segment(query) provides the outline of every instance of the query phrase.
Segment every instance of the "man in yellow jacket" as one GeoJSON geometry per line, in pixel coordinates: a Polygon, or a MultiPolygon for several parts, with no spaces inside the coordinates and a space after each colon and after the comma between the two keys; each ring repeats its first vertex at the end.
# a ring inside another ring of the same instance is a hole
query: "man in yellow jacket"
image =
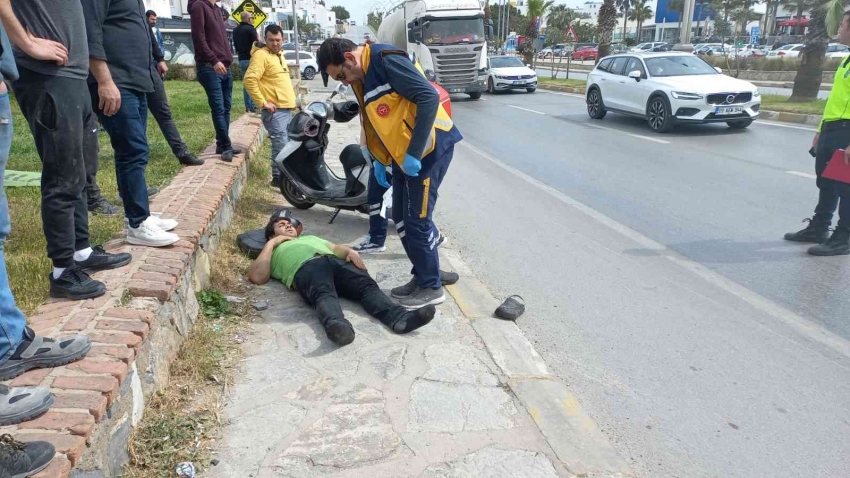
{"type": "Polygon", "coordinates": [[[255,45],[252,50],[250,64],[243,78],[244,86],[254,103],[261,106],[261,118],[272,142],[271,162],[272,186],[279,186],[280,174],[274,164],[274,160],[288,141],[286,129],[291,119],[292,111],[295,107],[295,94],[293,89],[287,64],[282,52],[283,34],[281,27],[277,25],[269,25],[264,32],[265,46],[255,45]]]}

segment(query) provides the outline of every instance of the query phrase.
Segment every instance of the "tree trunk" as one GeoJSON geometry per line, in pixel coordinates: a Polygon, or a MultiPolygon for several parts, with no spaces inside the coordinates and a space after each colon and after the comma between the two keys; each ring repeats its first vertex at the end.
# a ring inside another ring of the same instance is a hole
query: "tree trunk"
{"type": "Polygon", "coordinates": [[[599,56],[598,60],[608,55],[610,51],[610,45],[612,41],[613,30],[616,26],[616,20],[617,10],[614,4],[614,0],[604,0],[600,9],[597,21],[598,25],[598,33],[600,38],[599,43],[599,56]]]}
{"type": "Polygon", "coordinates": [[[801,55],[801,62],[794,83],[792,94],[789,100],[791,102],[801,102],[815,100],[819,92],[822,79],[826,47],[829,40],[826,29],[825,22],[826,11],[822,7],[812,11],[809,27],[809,31],[806,36],[804,49],[801,55]]]}
{"type": "Polygon", "coordinates": [[[623,34],[621,42],[624,44],[626,43],[627,30],[628,12],[628,8],[624,8],[624,13],[623,34]]]}
{"type": "Polygon", "coordinates": [[[803,0],[799,0],[797,6],[798,6],[797,11],[797,15],[796,17],[797,21],[796,30],[795,28],[796,35],[802,35],[803,33],[802,17],[804,8],[803,0]]]}

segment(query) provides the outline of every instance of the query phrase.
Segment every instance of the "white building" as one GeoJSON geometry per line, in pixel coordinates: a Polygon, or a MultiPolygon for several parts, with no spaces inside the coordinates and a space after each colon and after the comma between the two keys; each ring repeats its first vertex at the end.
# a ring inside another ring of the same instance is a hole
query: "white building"
{"type": "Polygon", "coordinates": [[[587,1],[575,10],[581,14],[585,14],[589,16],[590,23],[596,24],[602,3],[601,1],[587,1]]]}

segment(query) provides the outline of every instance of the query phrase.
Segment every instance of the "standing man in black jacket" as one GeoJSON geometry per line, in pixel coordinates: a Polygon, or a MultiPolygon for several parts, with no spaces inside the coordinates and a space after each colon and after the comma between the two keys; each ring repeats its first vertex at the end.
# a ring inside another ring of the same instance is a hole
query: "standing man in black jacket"
{"type": "MultiPolygon", "coordinates": [[[[244,11],[241,14],[241,22],[233,31],[232,35],[235,48],[238,54],[238,59],[243,78],[249,66],[250,62],[251,52],[254,42],[260,41],[258,35],[252,23],[253,16],[250,12],[244,11]]],[[[255,113],[259,110],[253,102],[246,89],[243,86],[243,94],[246,112],[255,113]]]]}

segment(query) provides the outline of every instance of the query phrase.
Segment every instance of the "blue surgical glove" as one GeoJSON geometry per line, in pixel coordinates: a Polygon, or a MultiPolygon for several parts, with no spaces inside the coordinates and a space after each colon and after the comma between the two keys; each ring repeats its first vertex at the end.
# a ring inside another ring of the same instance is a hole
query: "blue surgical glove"
{"type": "Polygon", "coordinates": [[[408,154],[406,154],[402,167],[403,172],[408,176],[413,177],[417,177],[422,165],[420,160],[408,154]]]}
{"type": "Polygon", "coordinates": [[[372,162],[374,158],[373,158],[366,145],[360,145],[360,149],[363,156],[366,161],[370,163],[372,162]]]}
{"type": "Polygon", "coordinates": [[[381,186],[388,189],[390,188],[390,184],[387,179],[387,171],[386,166],[378,161],[373,161],[374,174],[377,181],[381,186]]]}

